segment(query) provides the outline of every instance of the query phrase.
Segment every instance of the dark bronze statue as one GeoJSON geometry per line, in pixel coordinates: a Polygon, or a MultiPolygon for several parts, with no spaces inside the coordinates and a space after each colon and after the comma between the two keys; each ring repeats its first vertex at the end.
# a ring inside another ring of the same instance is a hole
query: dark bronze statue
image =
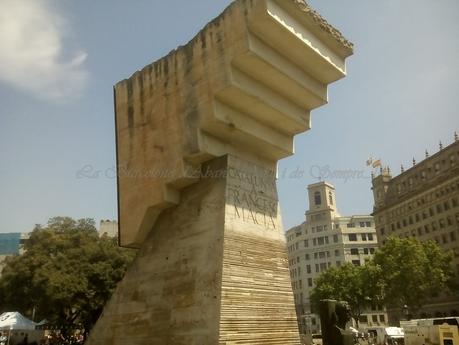
{"type": "Polygon", "coordinates": [[[320,315],[323,341],[323,345],[354,345],[353,333],[346,329],[346,325],[350,318],[350,310],[349,305],[345,302],[338,302],[334,300],[322,300],[320,304],[320,315]]]}

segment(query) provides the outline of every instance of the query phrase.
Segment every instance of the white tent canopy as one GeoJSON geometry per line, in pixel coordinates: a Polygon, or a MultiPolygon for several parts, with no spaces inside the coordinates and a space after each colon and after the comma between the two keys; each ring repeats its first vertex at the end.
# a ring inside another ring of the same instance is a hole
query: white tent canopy
{"type": "Polygon", "coordinates": [[[402,328],[398,327],[387,327],[386,330],[386,334],[391,337],[394,338],[403,338],[404,336],[404,331],[402,328]]]}
{"type": "Polygon", "coordinates": [[[18,312],[6,312],[0,315],[0,329],[5,330],[9,329],[10,330],[35,330],[36,323],[26,318],[18,312]]]}

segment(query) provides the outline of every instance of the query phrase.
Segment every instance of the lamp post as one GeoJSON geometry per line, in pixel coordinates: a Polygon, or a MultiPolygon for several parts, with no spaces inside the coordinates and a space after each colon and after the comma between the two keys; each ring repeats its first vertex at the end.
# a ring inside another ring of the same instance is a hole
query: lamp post
{"type": "Polygon", "coordinates": [[[403,307],[403,313],[405,317],[405,320],[408,321],[409,319],[409,310],[407,305],[405,304],[403,307]]]}

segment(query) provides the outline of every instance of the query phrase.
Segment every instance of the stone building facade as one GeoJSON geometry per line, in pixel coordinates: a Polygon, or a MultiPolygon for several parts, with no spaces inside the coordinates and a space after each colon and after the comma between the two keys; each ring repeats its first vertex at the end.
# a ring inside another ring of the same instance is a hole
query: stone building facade
{"type": "MultiPolygon", "coordinates": [[[[374,215],[379,242],[384,245],[387,236],[414,237],[421,241],[432,240],[444,249],[454,251],[453,265],[457,273],[459,273],[459,142],[456,135],[453,143],[443,148],[441,144],[438,152],[430,156],[426,153],[426,158],[417,164],[413,159],[413,166],[405,171],[402,167],[402,174],[392,177],[390,170],[386,168],[381,169],[379,176],[373,176],[372,180],[374,199],[374,215]]],[[[433,299],[431,304],[425,306],[421,312],[420,317],[430,317],[450,315],[459,315],[459,297],[449,294],[433,299]]],[[[397,317],[395,312],[391,319],[397,317]]]]}
{"type": "MultiPolygon", "coordinates": [[[[334,186],[326,182],[319,182],[308,186],[309,208],[306,212],[306,221],[288,230],[286,234],[290,273],[294,295],[300,330],[304,333],[317,333],[320,328],[320,322],[318,316],[312,313],[309,296],[315,285],[315,279],[324,271],[331,267],[340,266],[344,263],[352,263],[356,265],[362,265],[371,258],[377,247],[377,238],[372,215],[341,216],[337,210],[334,186]]],[[[359,321],[361,327],[379,325],[385,325],[387,318],[383,306],[373,306],[372,310],[364,313],[359,321]]]]}
{"type": "Polygon", "coordinates": [[[115,220],[101,220],[100,223],[99,232],[99,236],[117,237],[118,235],[118,222],[115,220]]]}

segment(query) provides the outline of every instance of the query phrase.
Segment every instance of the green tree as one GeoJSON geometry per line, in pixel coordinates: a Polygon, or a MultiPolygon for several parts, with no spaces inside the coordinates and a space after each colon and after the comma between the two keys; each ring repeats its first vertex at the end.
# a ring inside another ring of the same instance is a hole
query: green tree
{"type": "Polygon", "coordinates": [[[362,313],[368,306],[381,300],[381,285],[377,278],[381,276],[378,267],[373,265],[358,266],[348,263],[338,267],[332,267],[321,274],[316,280],[316,285],[311,294],[311,300],[313,308],[317,309],[321,299],[334,299],[340,301],[346,301],[349,305],[351,309],[351,315],[357,324],[362,313]]]}
{"type": "Polygon", "coordinates": [[[408,306],[410,313],[415,314],[425,303],[431,297],[437,295],[440,291],[445,290],[453,279],[452,256],[451,252],[445,251],[432,241],[420,242],[413,238],[401,238],[389,237],[386,242],[376,253],[374,257],[374,263],[379,269],[381,275],[379,279],[383,286],[384,303],[388,306],[397,307],[408,306]]]}
{"type": "Polygon", "coordinates": [[[0,280],[0,306],[3,311],[16,310],[30,317],[35,313],[35,319],[44,319],[61,326],[64,336],[69,337],[72,330],[78,326],[88,332],[99,316],[105,304],[110,297],[117,284],[122,278],[135,253],[134,251],[118,247],[116,238],[99,237],[92,219],[73,220],[67,217],[50,218],[46,227],[37,225],[24,246],[25,254],[7,258],[0,280]]]}

